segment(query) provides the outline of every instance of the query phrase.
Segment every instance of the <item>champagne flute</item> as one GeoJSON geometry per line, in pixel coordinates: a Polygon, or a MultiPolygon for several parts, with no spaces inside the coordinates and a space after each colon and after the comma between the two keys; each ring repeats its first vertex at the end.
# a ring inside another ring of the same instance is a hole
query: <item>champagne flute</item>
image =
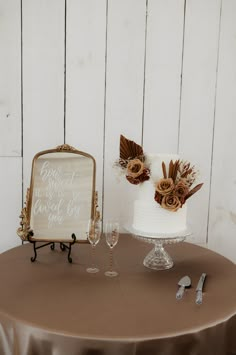
{"type": "Polygon", "coordinates": [[[99,220],[95,221],[94,219],[90,219],[88,223],[88,231],[87,236],[92,248],[92,257],[91,267],[89,267],[85,270],[88,272],[91,273],[97,273],[99,270],[99,268],[95,266],[94,261],[94,255],[95,247],[98,243],[100,239],[101,235],[101,220],[99,220]]]}
{"type": "Polygon", "coordinates": [[[113,249],[116,245],[118,243],[119,235],[119,223],[117,222],[107,222],[105,226],[105,232],[106,242],[110,249],[110,266],[109,270],[105,272],[105,275],[111,277],[117,276],[118,274],[118,272],[114,271],[113,268],[113,249]]]}

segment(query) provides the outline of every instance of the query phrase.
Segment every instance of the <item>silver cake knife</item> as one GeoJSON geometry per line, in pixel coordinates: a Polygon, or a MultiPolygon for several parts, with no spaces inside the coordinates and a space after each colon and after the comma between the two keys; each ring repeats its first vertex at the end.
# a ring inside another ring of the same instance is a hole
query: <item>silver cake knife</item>
{"type": "Polygon", "coordinates": [[[206,273],[202,273],[202,274],[199,280],[196,290],[196,304],[202,304],[202,293],[204,282],[206,277],[206,273]]]}

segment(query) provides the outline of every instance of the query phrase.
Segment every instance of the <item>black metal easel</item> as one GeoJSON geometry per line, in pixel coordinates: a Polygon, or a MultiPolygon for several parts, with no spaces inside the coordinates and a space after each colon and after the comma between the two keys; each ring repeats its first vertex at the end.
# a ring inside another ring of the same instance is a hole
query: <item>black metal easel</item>
{"type": "Polygon", "coordinates": [[[39,249],[47,246],[50,245],[51,250],[54,250],[55,248],[55,243],[59,243],[60,245],[60,249],[63,251],[68,250],[68,254],[67,256],[69,263],[72,263],[71,252],[71,247],[76,241],[76,237],[74,233],[72,235],[72,241],[68,241],[68,245],[67,245],[63,242],[58,242],[54,241],[48,242],[44,244],[37,246],[36,247],[36,243],[39,241],[33,240],[31,238],[33,235],[33,231],[30,231],[28,237],[28,241],[33,244],[34,255],[35,256],[31,257],[31,262],[33,262],[36,260],[37,256],[37,249],[39,249]]]}

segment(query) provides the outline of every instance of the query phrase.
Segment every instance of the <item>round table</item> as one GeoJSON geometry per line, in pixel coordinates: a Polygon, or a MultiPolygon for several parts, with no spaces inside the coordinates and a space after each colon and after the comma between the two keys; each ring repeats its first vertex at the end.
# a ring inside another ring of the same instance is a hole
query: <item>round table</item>
{"type": "Polygon", "coordinates": [[[127,234],[122,234],[114,252],[114,266],[120,275],[114,278],[109,278],[104,275],[109,263],[109,251],[103,239],[95,249],[95,261],[101,270],[96,275],[85,272],[91,261],[91,246],[87,244],[77,244],[72,246],[72,264],[68,263],[66,254],[56,245],[55,251],[46,246],[39,250],[37,259],[33,264],[29,259],[33,254],[32,245],[28,244],[12,249],[0,255],[0,354],[41,355],[158,355],[204,355],[223,355],[236,354],[236,266],[224,257],[209,250],[186,242],[167,246],[166,248],[174,260],[174,268],[163,271],[155,271],[143,267],[143,259],[152,246],[136,239],[127,234]],[[177,301],[175,297],[178,280],[185,275],[190,275],[192,282],[192,288],[186,290],[183,299],[177,301]],[[195,305],[196,287],[200,276],[203,272],[207,273],[203,296],[203,304],[195,305]]]}

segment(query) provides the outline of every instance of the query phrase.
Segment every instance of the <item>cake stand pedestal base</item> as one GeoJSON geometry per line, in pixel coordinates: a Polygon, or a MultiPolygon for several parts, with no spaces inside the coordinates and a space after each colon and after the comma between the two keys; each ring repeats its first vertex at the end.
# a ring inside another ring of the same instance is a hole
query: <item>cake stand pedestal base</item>
{"type": "Polygon", "coordinates": [[[172,244],[184,241],[186,237],[192,234],[188,229],[181,232],[169,234],[160,234],[148,233],[141,231],[135,229],[131,227],[126,225],[126,230],[130,232],[135,238],[143,241],[147,243],[154,244],[154,248],[147,254],[143,262],[144,266],[150,269],[157,270],[164,270],[169,269],[173,267],[174,263],[171,257],[164,248],[164,245],[168,244],[172,244]]]}
{"type": "Polygon", "coordinates": [[[143,262],[144,266],[151,269],[158,270],[164,270],[172,268],[174,264],[172,259],[168,253],[166,251],[163,246],[163,242],[161,241],[158,241],[154,242],[155,245],[153,249],[148,253],[143,262]]]}

